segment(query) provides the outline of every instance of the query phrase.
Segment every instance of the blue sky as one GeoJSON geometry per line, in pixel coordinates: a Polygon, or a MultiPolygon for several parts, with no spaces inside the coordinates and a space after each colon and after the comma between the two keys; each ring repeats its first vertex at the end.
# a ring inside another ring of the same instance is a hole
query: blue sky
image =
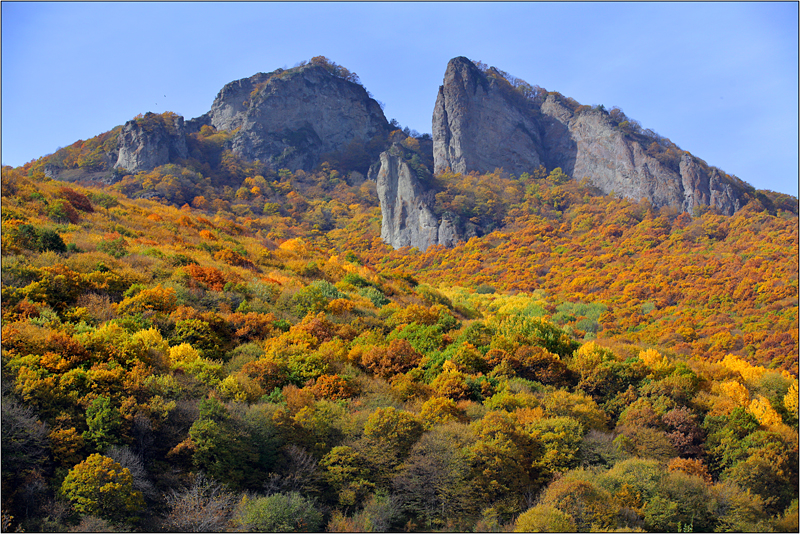
{"type": "Polygon", "coordinates": [[[226,2],[78,3],[2,2],[2,164],[16,166],[107,130],[145,112],[175,111],[188,119],[205,113],[224,83],[323,55],[357,73],[365,87],[384,105],[386,116],[422,133],[431,131],[431,114],[448,60],[458,55],[480,60],[551,91],[555,90],[584,104],[621,107],[626,114],[704,160],[760,188],[798,195],[798,4],[794,2],[674,2],[658,3],[466,2],[240,3],[226,2]]]}

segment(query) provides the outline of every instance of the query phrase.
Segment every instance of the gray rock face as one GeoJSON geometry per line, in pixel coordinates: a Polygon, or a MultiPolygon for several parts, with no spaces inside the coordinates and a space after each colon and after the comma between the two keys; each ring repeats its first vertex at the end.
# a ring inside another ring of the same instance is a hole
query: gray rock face
{"type": "Polygon", "coordinates": [[[123,168],[131,172],[151,169],[178,159],[186,159],[188,155],[183,117],[176,115],[160,115],[148,112],[142,119],[127,121],[119,135],[119,152],[115,168],[123,168]]]}
{"type": "Polygon", "coordinates": [[[729,215],[733,214],[742,207],[741,194],[730,184],[725,182],[716,169],[706,169],[694,157],[684,154],[681,159],[680,170],[685,197],[683,204],[683,210],[692,213],[695,207],[702,206],[709,206],[717,208],[720,212],[729,215]]]}
{"type": "Polygon", "coordinates": [[[607,115],[599,111],[585,111],[577,115],[559,103],[554,96],[549,95],[540,109],[544,117],[545,131],[556,130],[561,126],[568,134],[575,147],[563,149],[555,142],[548,155],[554,166],[561,166],[566,173],[578,179],[585,177],[606,195],[612,192],[633,199],[647,198],[655,207],[671,206],[690,213],[698,206],[710,206],[729,216],[741,207],[740,199],[741,193],[736,191],[732,185],[724,182],[718,172],[702,165],[698,159],[688,154],[682,154],[679,173],[674,171],[646,153],[643,147],[637,142],[626,139],[625,135],[616,129],[607,115]]]}
{"type": "Polygon", "coordinates": [[[559,104],[554,96],[549,95],[540,109],[554,123],[564,125],[576,148],[563,152],[555,149],[550,155],[551,159],[559,162],[565,172],[578,179],[585,177],[594,185],[607,194],[613,192],[622,196],[635,199],[647,198],[657,207],[668,205],[680,207],[684,199],[680,177],[647,154],[640,144],[626,140],[624,134],[615,130],[608,117],[600,111],[588,111],[575,116],[572,111],[559,104]]]}
{"type": "Polygon", "coordinates": [[[404,159],[404,150],[399,145],[395,145],[380,155],[380,165],[375,176],[382,215],[381,237],[383,241],[395,248],[410,246],[425,252],[431,245],[441,244],[447,246],[453,246],[462,239],[454,223],[447,219],[439,220],[434,214],[431,208],[433,204],[433,192],[427,189],[410,166],[404,159]]]}
{"type": "Polygon", "coordinates": [[[515,106],[500,89],[496,80],[488,78],[467,58],[459,57],[449,62],[444,79],[444,84],[440,87],[433,114],[432,131],[434,150],[434,172],[438,174],[449,168],[454,172],[465,173],[469,171],[491,172],[500,165],[507,171],[519,174],[536,168],[543,163],[539,126],[529,114],[515,106]]]}
{"type": "Polygon", "coordinates": [[[655,207],[670,206],[691,213],[695,206],[709,206],[731,215],[742,206],[742,188],[688,154],[683,155],[679,170],[670,168],[648,154],[642,146],[617,129],[607,114],[601,111],[585,110],[577,114],[560,103],[554,95],[548,95],[539,108],[515,100],[497,80],[487,76],[466,58],[455,58],[449,62],[433,113],[434,168],[437,173],[449,168],[455,172],[490,172],[499,167],[518,175],[544,164],[550,169],[560,167],[575,179],[586,178],[601,191],[635,199],[647,198],[655,207]]]}
{"type": "Polygon", "coordinates": [[[323,154],[346,151],[348,146],[367,145],[373,138],[385,136],[389,130],[389,125],[378,103],[370,97],[362,86],[333,75],[321,66],[308,65],[286,71],[280,70],[266,74],[262,73],[227,84],[217,96],[208,115],[210,124],[218,130],[238,130],[232,140],[232,151],[247,159],[269,162],[276,168],[312,170],[320,161],[323,154]]]}

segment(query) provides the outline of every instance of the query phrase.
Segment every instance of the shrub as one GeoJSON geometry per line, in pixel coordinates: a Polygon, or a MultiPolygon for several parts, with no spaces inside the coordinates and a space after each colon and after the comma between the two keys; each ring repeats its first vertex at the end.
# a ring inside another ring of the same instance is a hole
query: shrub
{"type": "Polygon", "coordinates": [[[68,201],[75,209],[89,213],[95,212],[90,200],[87,196],[67,187],[61,187],[59,190],[61,197],[68,201]]]}
{"type": "Polygon", "coordinates": [[[329,301],[337,299],[345,298],[345,295],[339,292],[333,284],[324,280],[316,280],[299,291],[292,298],[292,303],[294,304],[295,312],[298,316],[304,316],[310,313],[325,311],[329,301]]]}
{"type": "Polygon", "coordinates": [[[51,251],[62,253],[66,252],[67,248],[63,240],[59,234],[51,229],[41,229],[29,224],[25,224],[18,227],[9,232],[11,235],[11,242],[20,247],[40,252],[51,251]]]}
{"type": "Polygon", "coordinates": [[[381,291],[373,287],[365,287],[359,290],[359,295],[366,298],[371,301],[376,308],[380,308],[389,303],[390,301],[381,291]]]}
{"type": "Polygon", "coordinates": [[[496,292],[495,288],[490,285],[486,284],[481,284],[475,289],[475,293],[478,294],[493,294],[496,292]]]}
{"type": "Polygon", "coordinates": [[[250,499],[243,499],[236,522],[245,530],[257,532],[320,532],[323,525],[323,516],[314,502],[295,492],[279,493],[265,497],[250,499]]]}
{"type": "Polygon", "coordinates": [[[68,201],[62,199],[58,199],[49,204],[47,212],[48,216],[58,221],[63,222],[67,221],[73,224],[77,223],[79,220],[79,216],[76,210],[68,201]]]}
{"type": "Polygon", "coordinates": [[[576,532],[577,528],[572,516],[551,505],[539,504],[520,515],[517,520],[514,527],[514,532],[576,532]]]}
{"type": "Polygon", "coordinates": [[[121,236],[111,240],[103,240],[98,244],[97,249],[108,254],[113,257],[118,259],[127,255],[128,254],[127,247],[127,241],[121,236]]]}

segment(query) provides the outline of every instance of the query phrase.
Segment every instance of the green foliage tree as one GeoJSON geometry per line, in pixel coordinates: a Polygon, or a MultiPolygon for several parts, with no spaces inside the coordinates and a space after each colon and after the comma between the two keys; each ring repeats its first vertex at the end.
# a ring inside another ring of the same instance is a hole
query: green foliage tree
{"type": "Polygon", "coordinates": [[[349,510],[361,504],[366,497],[374,491],[375,485],[371,480],[371,474],[366,456],[358,450],[348,446],[335,446],[321,459],[320,466],[323,471],[323,478],[331,489],[337,503],[345,510],[349,510]]]}
{"type": "Polygon", "coordinates": [[[86,411],[86,423],[89,429],[83,433],[83,439],[94,446],[96,450],[102,453],[110,446],[120,443],[122,426],[122,418],[118,409],[113,406],[109,398],[105,396],[100,396],[93,400],[91,404],[86,411]]]}
{"type": "Polygon", "coordinates": [[[372,479],[378,487],[387,487],[394,471],[406,457],[423,432],[423,425],[414,414],[403,410],[398,410],[393,407],[376,409],[368,418],[364,425],[364,452],[373,469],[372,479]]]}
{"type": "Polygon", "coordinates": [[[542,453],[541,443],[515,424],[514,419],[507,412],[491,411],[473,425],[478,439],[469,448],[476,491],[482,500],[496,509],[504,516],[521,512],[525,494],[532,495],[540,486],[542,474],[536,464],[542,453]]]}
{"type": "Polygon", "coordinates": [[[542,466],[544,473],[552,473],[565,472],[578,466],[580,447],[583,439],[584,429],[580,422],[570,417],[558,417],[554,418],[543,418],[533,422],[527,427],[533,437],[543,444],[544,453],[538,463],[542,466]]]}
{"type": "Polygon", "coordinates": [[[175,324],[174,339],[174,344],[187,343],[199,351],[203,357],[210,359],[219,359],[223,357],[225,353],[225,342],[221,337],[212,327],[208,322],[195,318],[179,321],[175,324]]]}
{"type": "Polygon", "coordinates": [[[285,494],[279,493],[264,497],[249,498],[245,497],[242,501],[237,512],[235,520],[243,530],[251,532],[318,532],[322,529],[323,515],[314,502],[295,492],[285,494]]]}
{"type": "Polygon", "coordinates": [[[226,483],[235,488],[244,487],[254,484],[259,472],[263,472],[264,466],[260,465],[261,455],[246,429],[234,419],[223,404],[214,398],[207,398],[200,403],[200,415],[189,430],[189,440],[186,445],[192,453],[193,464],[215,479],[226,483]]]}
{"type": "Polygon", "coordinates": [[[541,498],[541,505],[551,506],[561,511],[571,518],[579,531],[595,531],[603,529],[610,529],[623,525],[618,525],[618,507],[607,490],[596,483],[586,471],[576,470],[549,485],[541,498]]]}
{"type": "Polygon", "coordinates": [[[126,256],[128,253],[128,242],[124,237],[120,236],[113,239],[105,239],[98,243],[97,248],[99,251],[104,252],[117,259],[126,256]]]}
{"type": "Polygon", "coordinates": [[[334,285],[324,280],[316,280],[293,295],[292,300],[295,312],[300,317],[304,317],[310,313],[317,313],[325,310],[328,304],[332,300],[345,297],[334,285]]]}
{"type": "Polygon", "coordinates": [[[415,444],[397,476],[393,479],[392,486],[399,505],[411,518],[423,520],[426,527],[430,529],[464,527],[466,516],[474,512],[475,505],[472,501],[472,490],[470,482],[470,465],[469,456],[463,446],[463,439],[459,439],[459,425],[443,428],[426,434],[415,444]]]}
{"type": "Polygon", "coordinates": [[[10,231],[11,235],[10,240],[20,247],[40,252],[51,251],[62,253],[67,251],[66,245],[61,237],[55,230],[46,228],[38,228],[30,224],[24,224],[16,227],[10,231]]]}
{"type": "Polygon", "coordinates": [[[67,200],[61,199],[56,199],[49,204],[47,211],[48,216],[59,222],[66,222],[75,224],[79,221],[80,217],[76,210],[67,200]]]}

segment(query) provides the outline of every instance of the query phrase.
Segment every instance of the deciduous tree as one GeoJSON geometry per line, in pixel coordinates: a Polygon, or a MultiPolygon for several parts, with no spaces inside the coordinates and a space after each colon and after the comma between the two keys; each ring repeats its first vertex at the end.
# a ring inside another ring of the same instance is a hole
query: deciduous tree
{"type": "Polygon", "coordinates": [[[141,493],[133,488],[133,480],[129,471],[110,458],[97,454],[93,454],[69,471],[61,486],[61,493],[72,502],[75,509],[82,514],[96,515],[114,521],[137,521],[137,514],[144,508],[144,501],[141,493]]]}

